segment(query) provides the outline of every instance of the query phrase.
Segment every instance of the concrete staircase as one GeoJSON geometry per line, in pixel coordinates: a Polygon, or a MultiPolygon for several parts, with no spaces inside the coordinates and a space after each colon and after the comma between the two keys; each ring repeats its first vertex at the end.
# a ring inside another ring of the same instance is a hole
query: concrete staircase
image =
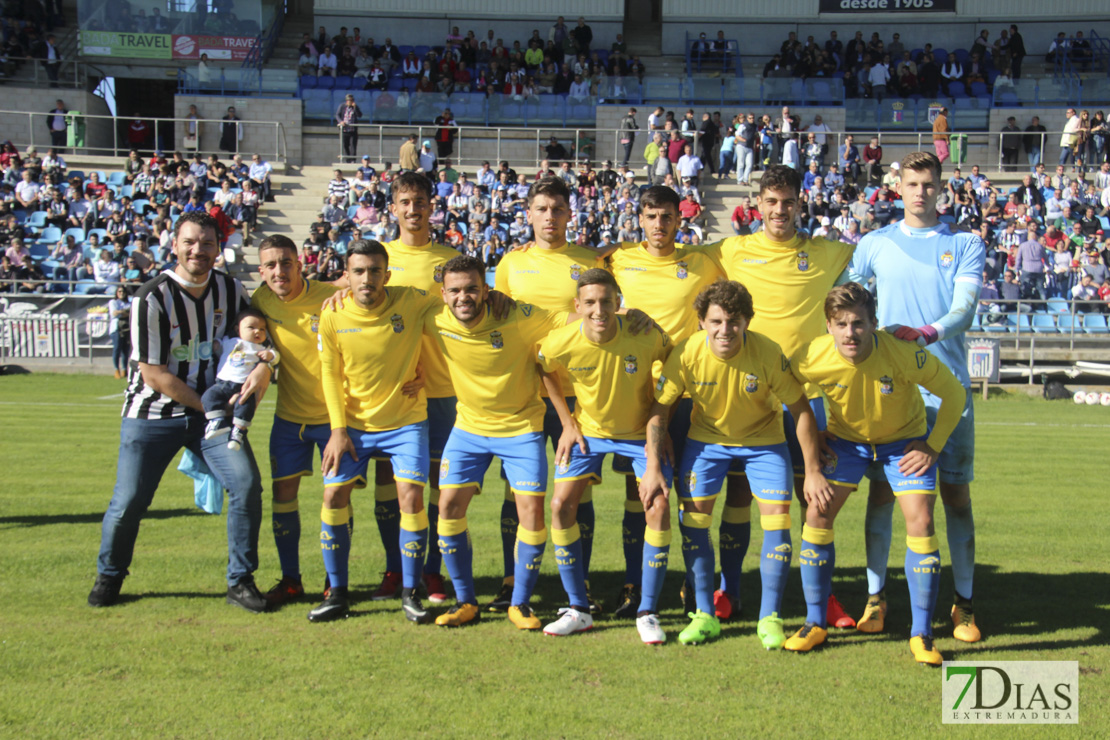
{"type": "MultiPolygon", "coordinates": [[[[63,4],[64,26],[56,26],[51,32],[55,37],[57,49],[63,62],[71,62],[78,57],[78,19],[76,5],[63,4]]],[[[10,75],[0,77],[0,82],[23,86],[38,85],[44,87],[49,84],[46,72],[40,61],[26,60],[10,75]]],[[[74,88],[74,65],[63,63],[59,75],[59,86],[66,88],[74,88]]],[[[83,65],[78,65],[78,72],[81,76],[76,87],[84,87],[83,65]]]]}

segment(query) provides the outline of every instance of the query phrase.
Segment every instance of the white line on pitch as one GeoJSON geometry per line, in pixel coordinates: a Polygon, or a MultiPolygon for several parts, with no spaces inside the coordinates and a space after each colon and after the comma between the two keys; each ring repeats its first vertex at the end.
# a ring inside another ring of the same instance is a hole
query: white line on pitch
{"type": "Polygon", "coordinates": [[[1005,422],[977,421],[976,426],[1013,426],[1036,427],[1062,427],[1085,428],[1110,428],[1110,424],[1067,424],[1049,423],[1027,422],[1005,422]]]}

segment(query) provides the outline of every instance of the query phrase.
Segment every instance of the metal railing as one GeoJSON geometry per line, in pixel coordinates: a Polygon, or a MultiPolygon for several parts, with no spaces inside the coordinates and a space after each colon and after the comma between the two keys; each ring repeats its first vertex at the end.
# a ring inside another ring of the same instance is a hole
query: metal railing
{"type": "Polygon", "coordinates": [[[1110,305],[1098,300],[1081,300],[1072,298],[1028,299],[1011,300],[999,298],[979,300],[980,307],[969,333],[981,334],[1005,340],[1013,339],[1014,349],[1020,348],[1022,340],[1047,339],[1067,340],[1069,349],[1075,349],[1077,341],[1081,344],[1096,342],[1105,345],[1110,337],[1110,330],[1107,326],[1107,318],[1110,305]]]}
{"type": "Polygon", "coordinates": [[[46,60],[34,57],[17,57],[7,56],[0,66],[6,74],[0,81],[10,84],[31,83],[37,87],[51,85],[55,87],[62,87],[79,89],[85,86],[90,65],[75,59],[63,59],[56,62],[58,68],[55,80],[51,80],[46,65],[46,60]],[[20,70],[28,69],[32,72],[29,77],[19,75],[20,70]],[[19,65],[11,65],[14,61],[19,65]]]}
{"type": "MultiPolygon", "coordinates": [[[[134,118],[84,113],[68,116],[67,143],[63,148],[71,154],[123,156],[133,148],[127,140],[126,128],[134,118]]],[[[286,135],[282,121],[240,120],[239,124],[243,135],[241,140],[237,139],[238,151],[261,154],[264,159],[283,162],[287,157],[286,135]]],[[[0,130],[4,130],[4,138],[11,140],[21,151],[32,145],[43,151],[54,146],[45,123],[47,112],[0,110],[0,130]]],[[[176,149],[191,155],[194,150],[183,147],[185,125],[192,119],[143,117],[153,127],[153,143],[140,147],[147,150],[156,148],[168,153],[176,149]]],[[[202,137],[198,151],[203,155],[212,154],[227,155],[215,146],[222,119],[203,118],[198,120],[202,127],[218,132],[208,143],[214,145],[204,149],[207,137],[202,137]]]]}

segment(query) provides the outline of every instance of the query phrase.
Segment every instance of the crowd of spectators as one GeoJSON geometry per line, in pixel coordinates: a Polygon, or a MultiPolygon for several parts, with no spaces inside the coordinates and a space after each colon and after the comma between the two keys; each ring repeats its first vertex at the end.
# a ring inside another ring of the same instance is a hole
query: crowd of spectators
{"type": "Polygon", "coordinates": [[[472,29],[463,36],[456,25],[440,46],[398,48],[388,36],[381,45],[372,37],[364,37],[357,26],[349,34],[346,26],[333,36],[322,25],[315,36],[305,33],[299,50],[298,69],[301,75],[352,78],[356,87],[407,93],[485,93],[487,97],[505,95],[518,100],[533,99],[542,94],[563,95],[575,100],[623,97],[624,78],[642,78],[645,70],[637,55],[629,53],[621,33],[607,49],[596,46],[590,26],[580,17],[573,28],[560,16],[545,36],[536,28],[527,40],[504,41],[491,28],[482,39],[472,29]]]}
{"type": "Polygon", "coordinates": [[[180,214],[203,210],[219,220],[223,246],[248,244],[261,207],[270,198],[271,166],[256,154],[248,165],[239,154],[226,162],[211,154],[206,161],[198,154],[187,160],[179,150],[168,159],[158,152],[146,159],[133,149],[117,171],[110,173],[70,171],[61,153],[51,147],[42,158],[33,146],[21,154],[9,141],[0,145],[0,247],[5,258],[0,275],[0,292],[68,292],[74,283],[82,280],[81,293],[107,293],[115,284],[138,285],[156,275],[173,257],[171,246],[173,225],[180,214]]]}
{"type": "Polygon", "coordinates": [[[54,26],[65,25],[61,11],[60,0],[30,1],[17,1],[4,3],[0,16],[0,79],[14,75],[24,64],[32,62],[43,66],[52,87],[56,87],[62,59],[53,34],[54,26]]]}

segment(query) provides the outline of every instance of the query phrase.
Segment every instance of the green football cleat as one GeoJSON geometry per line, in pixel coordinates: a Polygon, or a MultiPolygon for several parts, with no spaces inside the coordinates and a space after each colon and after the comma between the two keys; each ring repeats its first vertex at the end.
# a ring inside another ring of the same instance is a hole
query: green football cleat
{"type": "Polygon", "coordinates": [[[689,614],[692,621],[679,635],[679,642],[685,645],[695,645],[704,643],[719,636],[721,632],[720,621],[717,617],[700,611],[689,614]]]}
{"type": "Polygon", "coordinates": [[[772,614],[759,620],[757,627],[757,633],[763,646],[767,650],[777,650],[782,648],[786,640],[783,625],[783,620],[779,618],[777,612],[773,612],[772,614]]]}

